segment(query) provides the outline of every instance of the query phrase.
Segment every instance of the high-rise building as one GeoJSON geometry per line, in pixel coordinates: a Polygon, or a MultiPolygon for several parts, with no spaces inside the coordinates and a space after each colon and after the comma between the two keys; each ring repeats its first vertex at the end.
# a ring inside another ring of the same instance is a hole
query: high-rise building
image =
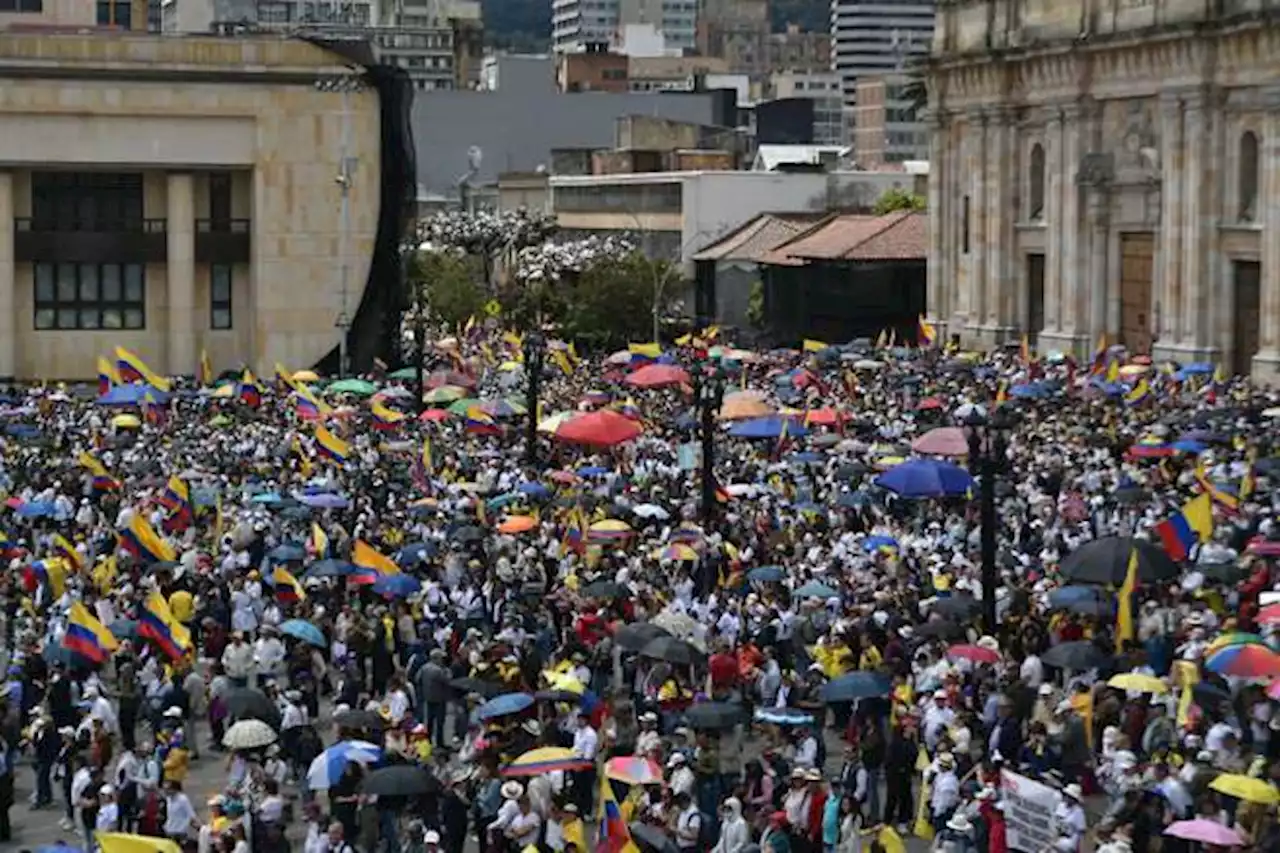
{"type": "Polygon", "coordinates": [[[926,0],[831,0],[832,69],[841,76],[843,97],[847,108],[856,104],[856,86],[860,78],[903,74],[928,55],[931,45],[934,22],[935,4],[926,0]]]}
{"type": "Polygon", "coordinates": [[[698,13],[698,0],[552,0],[552,42],[555,52],[575,52],[584,50],[588,44],[613,43],[622,27],[628,24],[650,24],[664,36],[666,48],[679,51],[695,48],[698,13]]]}

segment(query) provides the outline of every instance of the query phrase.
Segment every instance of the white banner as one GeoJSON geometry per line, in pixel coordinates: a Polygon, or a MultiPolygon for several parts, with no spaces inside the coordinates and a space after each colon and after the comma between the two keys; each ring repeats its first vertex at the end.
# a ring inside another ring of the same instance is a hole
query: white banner
{"type": "Polygon", "coordinates": [[[1056,789],[1021,775],[1003,770],[1001,783],[1007,828],[1007,842],[1009,849],[1035,853],[1051,849],[1057,837],[1054,824],[1054,813],[1062,796],[1056,789]]]}

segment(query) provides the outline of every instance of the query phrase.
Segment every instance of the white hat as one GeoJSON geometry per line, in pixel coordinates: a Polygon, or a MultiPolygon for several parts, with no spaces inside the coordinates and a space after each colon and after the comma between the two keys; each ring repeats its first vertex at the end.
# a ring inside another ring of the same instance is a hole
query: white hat
{"type": "Polygon", "coordinates": [[[163,716],[167,718],[180,718],[183,716],[182,711],[178,706],[171,706],[164,711],[163,716]]]}
{"type": "Polygon", "coordinates": [[[439,844],[441,841],[441,836],[436,830],[428,830],[424,836],[424,843],[429,844],[439,844]]]}
{"type": "Polygon", "coordinates": [[[1080,785],[1076,783],[1070,783],[1063,790],[1063,795],[1078,802],[1082,799],[1082,789],[1080,785]]]}
{"type": "Polygon", "coordinates": [[[933,699],[946,699],[948,694],[945,690],[938,689],[933,694],[933,699]]]}
{"type": "Polygon", "coordinates": [[[686,758],[684,754],[680,752],[676,752],[671,755],[666,765],[668,769],[670,769],[683,764],[686,762],[686,758]]]}
{"type": "Polygon", "coordinates": [[[101,786],[98,792],[100,796],[114,796],[115,792],[114,787],[108,784],[104,784],[106,785],[101,786]]]}
{"type": "Polygon", "coordinates": [[[937,759],[938,763],[942,766],[950,767],[954,765],[955,762],[953,754],[949,752],[943,752],[938,754],[937,759]]]}
{"type": "Polygon", "coordinates": [[[539,736],[542,730],[541,725],[537,720],[526,720],[522,725],[522,729],[529,734],[535,736],[539,736]]]}
{"type": "Polygon", "coordinates": [[[1053,694],[1054,690],[1053,686],[1048,683],[1042,683],[1038,689],[1038,694],[1041,696],[1050,696],[1053,694]]]}
{"type": "Polygon", "coordinates": [[[639,720],[641,722],[647,722],[656,723],[658,720],[658,715],[653,712],[646,712],[640,715],[639,720]]]}
{"type": "Polygon", "coordinates": [[[501,786],[500,793],[504,799],[517,799],[523,795],[524,791],[523,787],[520,783],[513,780],[505,783],[501,786]]]}
{"type": "Polygon", "coordinates": [[[966,833],[972,830],[972,825],[966,816],[960,812],[956,812],[948,821],[946,825],[948,829],[962,833],[966,833]]]}

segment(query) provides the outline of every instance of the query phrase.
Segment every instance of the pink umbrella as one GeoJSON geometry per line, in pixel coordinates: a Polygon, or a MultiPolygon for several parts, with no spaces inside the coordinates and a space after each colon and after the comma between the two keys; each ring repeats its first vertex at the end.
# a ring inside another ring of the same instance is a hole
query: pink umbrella
{"type": "Polygon", "coordinates": [[[1212,820],[1200,818],[1172,823],[1163,834],[1182,839],[1199,842],[1203,844],[1218,846],[1242,846],[1244,842],[1237,832],[1232,829],[1212,820]]]}
{"type": "Polygon", "coordinates": [[[690,384],[690,375],[681,368],[673,365],[659,364],[650,364],[638,369],[624,380],[626,384],[639,388],[655,388],[673,385],[690,384]]]}
{"type": "Polygon", "coordinates": [[[913,451],[925,455],[952,456],[966,456],[969,450],[967,437],[963,429],[959,427],[939,427],[931,430],[913,441],[911,445],[913,451]]]}
{"type": "Polygon", "coordinates": [[[1266,695],[1270,698],[1280,701],[1280,679],[1278,679],[1267,688],[1266,695]]]}

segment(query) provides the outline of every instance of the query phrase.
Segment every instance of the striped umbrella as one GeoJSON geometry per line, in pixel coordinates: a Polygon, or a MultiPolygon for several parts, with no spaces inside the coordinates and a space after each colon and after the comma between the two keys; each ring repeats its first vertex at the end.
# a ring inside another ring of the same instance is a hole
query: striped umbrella
{"type": "Polygon", "coordinates": [[[1205,665],[1207,669],[1220,675],[1250,678],[1271,678],[1280,677],[1280,656],[1264,646],[1250,645],[1229,646],[1221,649],[1206,659],[1205,665]]]}
{"type": "Polygon", "coordinates": [[[592,769],[593,763],[579,757],[570,749],[554,747],[545,747],[526,752],[501,769],[502,776],[514,777],[519,776],[536,776],[555,771],[576,771],[592,769]]]}
{"type": "Polygon", "coordinates": [[[355,762],[366,765],[378,763],[384,758],[383,750],[375,744],[365,741],[352,740],[340,742],[323,751],[312,762],[307,773],[308,786],[313,790],[327,790],[339,781],[350,763],[355,762]]]}
{"type": "Polygon", "coordinates": [[[650,759],[632,755],[633,756],[619,756],[608,760],[605,765],[605,777],[630,785],[639,785],[658,784],[663,782],[663,772],[661,767],[650,759]]]}

